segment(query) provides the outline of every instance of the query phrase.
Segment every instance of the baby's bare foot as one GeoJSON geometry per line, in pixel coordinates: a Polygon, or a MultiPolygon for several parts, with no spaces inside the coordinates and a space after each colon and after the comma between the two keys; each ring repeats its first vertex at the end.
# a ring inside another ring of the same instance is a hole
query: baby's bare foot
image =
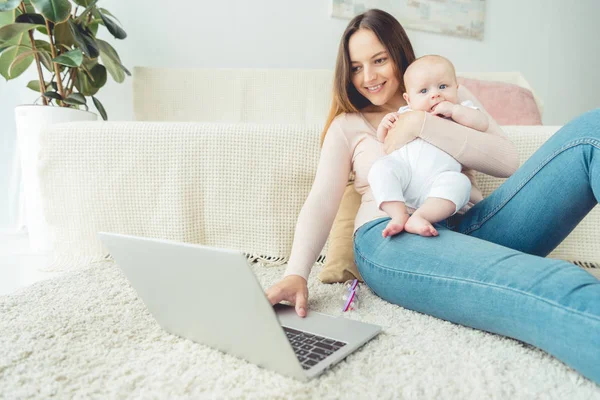
{"type": "Polygon", "coordinates": [[[413,214],[408,220],[403,228],[408,232],[428,237],[431,236],[438,236],[438,231],[434,228],[430,222],[423,218],[419,216],[413,214]]]}
{"type": "Polygon", "coordinates": [[[409,218],[409,214],[405,214],[400,217],[394,218],[391,219],[384,230],[383,229],[382,236],[385,238],[389,236],[393,236],[403,231],[406,223],[409,218]]]}

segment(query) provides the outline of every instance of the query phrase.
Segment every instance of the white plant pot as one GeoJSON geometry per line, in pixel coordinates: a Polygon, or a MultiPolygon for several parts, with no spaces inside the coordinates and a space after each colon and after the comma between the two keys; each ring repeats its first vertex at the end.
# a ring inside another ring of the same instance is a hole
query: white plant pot
{"type": "Polygon", "coordinates": [[[40,147],[40,132],[47,126],[58,123],[81,121],[97,121],[97,115],[91,112],[68,108],[53,106],[31,105],[23,105],[15,108],[17,136],[17,140],[21,165],[21,178],[23,182],[23,195],[25,219],[31,250],[37,252],[46,252],[52,249],[51,243],[48,233],[47,222],[42,207],[38,169],[38,163],[40,147]]]}

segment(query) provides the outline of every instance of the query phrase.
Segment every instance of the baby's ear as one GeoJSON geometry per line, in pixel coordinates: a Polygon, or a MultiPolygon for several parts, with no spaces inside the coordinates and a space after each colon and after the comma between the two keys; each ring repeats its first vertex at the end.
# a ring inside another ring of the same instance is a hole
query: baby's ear
{"type": "Polygon", "coordinates": [[[404,100],[408,103],[409,101],[409,97],[407,93],[404,93],[403,96],[404,100]]]}

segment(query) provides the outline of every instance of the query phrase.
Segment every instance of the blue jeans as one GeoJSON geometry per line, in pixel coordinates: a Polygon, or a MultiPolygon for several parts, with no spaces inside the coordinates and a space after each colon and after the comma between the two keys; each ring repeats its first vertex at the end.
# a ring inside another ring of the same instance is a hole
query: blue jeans
{"type": "Polygon", "coordinates": [[[382,218],[366,223],[356,231],[354,241],[355,258],[360,273],[371,290],[386,301],[448,321],[514,338],[537,347],[551,354],[596,383],[600,385],[600,280],[579,267],[566,261],[545,258],[572,230],[600,200],[600,108],[587,113],[566,125],[554,135],[502,185],[489,196],[461,216],[456,215],[436,225],[439,237],[424,237],[404,232],[391,238],[382,238],[381,232],[390,218],[382,218]]]}

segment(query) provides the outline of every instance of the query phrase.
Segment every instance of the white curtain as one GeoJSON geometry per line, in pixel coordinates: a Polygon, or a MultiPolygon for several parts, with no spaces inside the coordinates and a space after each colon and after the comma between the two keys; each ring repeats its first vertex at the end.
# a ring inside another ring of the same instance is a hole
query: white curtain
{"type": "Polygon", "coordinates": [[[24,222],[24,210],[23,203],[21,174],[20,169],[20,159],[18,154],[16,138],[14,134],[8,138],[5,131],[4,143],[7,144],[1,151],[2,156],[0,166],[1,175],[4,179],[0,180],[0,191],[3,195],[0,198],[0,232],[5,233],[19,233],[25,231],[24,222]]]}
{"type": "Polygon", "coordinates": [[[15,118],[15,107],[22,104],[32,104],[38,96],[26,88],[27,82],[36,78],[35,68],[31,68],[17,79],[6,82],[0,78],[0,233],[22,233],[25,229],[24,217],[23,192],[21,178],[20,158],[18,153],[15,118]]]}

